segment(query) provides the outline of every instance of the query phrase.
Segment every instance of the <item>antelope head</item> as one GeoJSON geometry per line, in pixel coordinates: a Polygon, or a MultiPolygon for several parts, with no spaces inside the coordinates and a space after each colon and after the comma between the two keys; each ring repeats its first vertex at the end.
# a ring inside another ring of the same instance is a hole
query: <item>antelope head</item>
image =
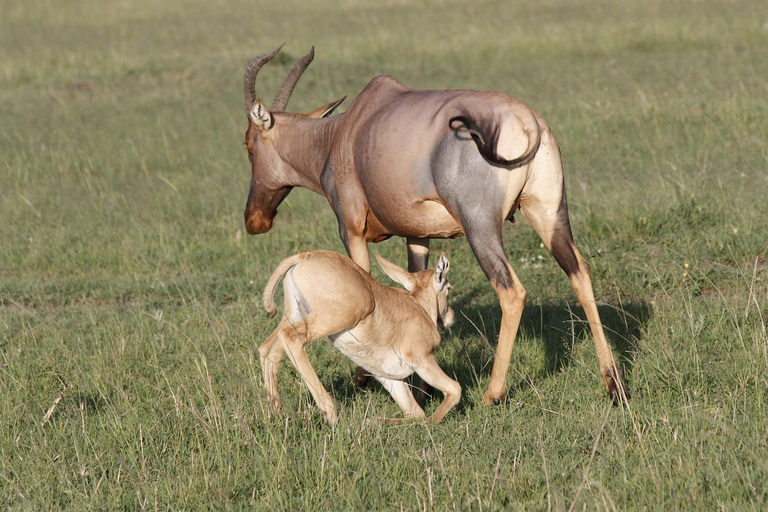
{"type": "Polygon", "coordinates": [[[311,125],[293,122],[299,119],[321,119],[331,115],[336,108],[344,101],[345,97],[305,114],[290,114],[285,111],[293,90],[301,76],[314,58],[314,47],[295,64],[279,90],[269,109],[256,94],[255,84],[258,71],[276,55],[283,45],[280,45],[272,51],[255,57],[247,66],[244,79],[244,98],[249,123],[244,142],[248,152],[252,170],[251,182],[244,217],[246,231],[250,234],[260,234],[270,230],[279,205],[294,186],[304,186],[306,170],[296,163],[311,161],[306,155],[321,154],[324,148],[312,147],[311,125]],[[302,156],[295,149],[301,147],[302,156]],[[291,155],[295,155],[295,160],[290,160],[291,155]]]}

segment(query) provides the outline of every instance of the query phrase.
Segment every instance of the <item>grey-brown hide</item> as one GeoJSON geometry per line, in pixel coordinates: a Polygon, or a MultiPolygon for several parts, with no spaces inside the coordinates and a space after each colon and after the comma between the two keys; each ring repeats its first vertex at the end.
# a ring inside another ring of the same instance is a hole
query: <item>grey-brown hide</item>
{"type": "Polygon", "coordinates": [[[264,290],[263,299],[265,308],[270,316],[275,313],[274,292],[282,278],[285,300],[283,319],[259,350],[268,398],[272,410],[281,408],[276,377],[285,352],[299,372],[328,423],[335,425],[338,419],[334,402],[320,382],[307,356],[305,347],[311,341],[328,336],[339,350],[369,372],[389,391],[407,418],[424,417],[424,412],[415,401],[409,387],[401,380],[415,372],[426,382],[444,393],[444,401],[429,419],[436,424],[458,401],[462,392],[459,384],[447,376],[436,363],[433,352],[441,340],[436,326],[439,317],[448,326],[452,321],[453,313],[446,303],[450,288],[446,276],[449,266],[447,258],[442,255],[435,270],[409,273],[385,259],[377,257],[382,268],[391,278],[404,286],[407,291],[382,285],[350,259],[330,251],[310,251],[286,259],[276,269],[264,290]]]}
{"type": "Polygon", "coordinates": [[[246,231],[250,234],[264,233],[270,229],[279,205],[293,187],[302,187],[323,194],[318,177],[328,153],[321,148],[330,148],[339,118],[328,118],[347,96],[305,114],[292,114],[285,111],[293,89],[301,75],[314,57],[314,48],[296,64],[289,74],[269,109],[255,95],[255,79],[261,67],[272,59],[282,46],[255,58],[247,66],[244,80],[245,102],[249,123],[244,142],[248,152],[252,170],[251,182],[244,217],[246,231]]]}
{"type": "MultiPolygon", "coordinates": [[[[504,397],[507,369],[526,298],[526,291],[513,270],[503,247],[502,225],[519,207],[567,275],[586,313],[593,334],[603,380],[615,403],[626,398],[596,307],[588,265],[575,246],[570,227],[559,148],[549,127],[532,109],[503,93],[462,90],[411,90],[387,75],[374,78],[352,103],[347,113],[327,119],[312,119],[302,115],[269,112],[254,98],[255,69],[274,56],[277,50],[256,58],[246,74],[246,103],[250,120],[246,140],[252,164],[252,184],[245,216],[248,233],[260,233],[270,229],[277,206],[293,186],[303,186],[326,196],[336,215],[341,237],[351,258],[366,271],[371,270],[367,242],[377,242],[396,235],[407,238],[410,271],[427,267],[430,238],[466,237],[481,267],[498,295],[502,311],[501,330],[485,403],[497,403],[504,397]]],[[[338,103],[316,110],[327,116],[338,103]]],[[[299,79],[293,71],[288,80],[299,79]]]]}

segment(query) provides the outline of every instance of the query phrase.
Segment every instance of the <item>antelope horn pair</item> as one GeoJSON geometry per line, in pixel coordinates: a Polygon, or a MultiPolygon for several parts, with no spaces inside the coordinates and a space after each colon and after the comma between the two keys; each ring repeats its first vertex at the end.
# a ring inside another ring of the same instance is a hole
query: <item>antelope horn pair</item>
{"type": "MultiPolygon", "coordinates": [[[[270,111],[275,112],[284,112],[293,91],[300,77],[312,61],[314,57],[314,45],[309,53],[304,56],[296,63],[283,83],[271,105],[270,111]]],[[[253,103],[256,99],[255,86],[256,77],[261,67],[271,60],[278,53],[285,43],[284,43],[270,52],[255,57],[248,65],[246,69],[244,81],[244,98],[246,110],[248,111],[252,108],[253,103]]]]}

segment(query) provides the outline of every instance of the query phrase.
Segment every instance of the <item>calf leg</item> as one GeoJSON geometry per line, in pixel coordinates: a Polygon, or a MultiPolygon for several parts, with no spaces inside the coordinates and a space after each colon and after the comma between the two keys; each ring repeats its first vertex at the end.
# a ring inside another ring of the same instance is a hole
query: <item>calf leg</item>
{"type": "Polygon", "coordinates": [[[428,419],[429,422],[435,424],[442,420],[445,415],[459,402],[462,392],[459,383],[447,376],[437,363],[433,355],[430,353],[416,369],[416,373],[427,383],[431,386],[439,390],[443,393],[444,397],[443,401],[428,419]]]}
{"type": "Polygon", "coordinates": [[[277,330],[277,335],[289,358],[296,368],[313,397],[325,420],[329,425],[334,426],[339,422],[334,402],[320,381],[309,360],[305,347],[308,342],[313,340],[308,338],[307,325],[311,325],[311,314],[305,321],[292,325],[284,325],[277,330]]]}
{"type": "Polygon", "coordinates": [[[390,394],[396,402],[402,411],[406,419],[415,418],[424,418],[424,412],[415,400],[408,384],[401,380],[397,380],[380,377],[375,377],[390,394]]]}
{"type": "Polygon", "coordinates": [[[286,325],[285,320],[275,330],[263,343],[259,348],[259,356],[270,410],[276,412],[282,409],[278,388],[278,373],[285,351],[282,344],[278,340],[278,330],[286,325]]]}

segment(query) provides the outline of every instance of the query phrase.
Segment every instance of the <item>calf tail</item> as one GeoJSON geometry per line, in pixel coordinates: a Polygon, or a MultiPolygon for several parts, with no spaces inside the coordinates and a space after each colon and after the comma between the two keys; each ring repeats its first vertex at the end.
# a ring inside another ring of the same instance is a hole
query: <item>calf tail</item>
{"type": "Polygon", "coordinates": [[[280,263],[271,276],[264,290],[262,298],[263,306],[267,314],[270,318],[274,316],[276,312],[274,301],[274,296],[275,290],[279,282],[290,269],[306,258],[305,253],[300,253],[285,259],[280,263]]]}

